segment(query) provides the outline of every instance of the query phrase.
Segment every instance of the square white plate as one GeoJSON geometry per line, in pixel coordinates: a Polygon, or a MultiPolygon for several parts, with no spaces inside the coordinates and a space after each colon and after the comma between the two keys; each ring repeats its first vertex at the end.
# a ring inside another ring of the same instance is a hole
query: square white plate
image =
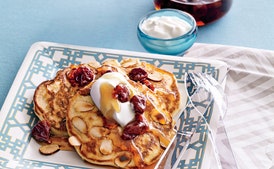
{"type": "MultiPolygon", "coordinates": [[[[0,165],[5,168],[86,168],[99,168],[101,167],[85,163],[80,158],[75,152],[60,151],[54,155],[48,156],[41,155],[38,151],[39,145],[30,137],[31,129],[38,120],[33,111],[33,104],[32,100],[33,94],[36,88],[42,81],[53,78],[58,70],[73,64],[86,63],[92,60],[101,62],[109,58],[120,60],[126,57],[140,58],[140,60],[148,62],[168,71],[173,72],[177,79],[183,96],[186,103],[186,99],[184,88],[184,76],[185,72],[204,72],[212,74],[216,80],[222,81],[225,77],[227,70],[227,65],[222,62],[214,60],[204,60],[180,57],[176,56],[169,56],[145,53],[106,49],[78,46],[69,45],[46,42],[37,42],[31,46],[24,60],[1,110],[0,127],[0,165]]],[[[186,159],[182,159],[182,166],[189,168],[201,168],[203,163],[205,163],[205,158],[207,151],[205,151],[206,143],[206,139],[201,139],[196,144],[201,146],[190,149],[191,155],[186,159]]],[[[210,123],[215,123],[210,119],[214,116],[214,111],[209,111],[206,117],[210,123]]],[[[199,138],[205,137],[202,135],[198,135],[199,138]]]]}

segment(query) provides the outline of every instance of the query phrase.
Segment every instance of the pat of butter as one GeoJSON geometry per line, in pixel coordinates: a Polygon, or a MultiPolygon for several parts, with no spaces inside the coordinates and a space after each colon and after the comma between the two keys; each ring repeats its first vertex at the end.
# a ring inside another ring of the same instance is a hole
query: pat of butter
{"type": "Polygon", "coordinates": [[[90,91],[90,94],[93,101],[97,107],[107,119],[111,119],[114,120],[123,127],[135,118],[135,114],[133,110],[129,101],[127,102],[122,103],[118,100],[114,98],[113,97],[112,92],[113,94],[113,89],[119,84],[124,84],[128,87],[130,87],[131,92],[133,89],[126,79],[123,74],[116,72],[109,72],[100,77],[97,81],[95,81],[90,91]]]}

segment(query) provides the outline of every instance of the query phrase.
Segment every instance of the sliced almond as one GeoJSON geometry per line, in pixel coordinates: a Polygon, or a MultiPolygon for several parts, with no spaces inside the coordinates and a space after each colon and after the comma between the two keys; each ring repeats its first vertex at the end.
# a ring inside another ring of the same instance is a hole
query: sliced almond
{"type": "Polygon", "coordinates": [[[106,140],[102,140],[100,147],[100,152],[105,155],[111,154],[113,150],[113,147],[112,140],[104,139],[106,140]]]}
{"type": "Polygon", "coordinates": [[[127,59],[125,59],[121,61],[121,62],[122,67],[126,67],[125,68],[133,66],[139,63],[139,61],[135,59],[129,58],[127,59]]]}
{"type": "Polygon", "coordinates": [[[160,155],[163,152],[159,140],[157,136],[152,134],[153,133],[146,133],[141,135],[140,135],[134,139],[134,142],[138,149],[142,154],[144,163],[149,165],[153,163],[160,155]]]}
{"type": "Polygon", "coordinates": [[[102,75],[108,72],[118,72],[118,71],[117,67],[112,66],[108,65],[102,65],[101,67],[97,68],[98,75],[102,75]]]}
{"type": "Polygon", "coordinates": [[[151,111],[150,115],[154,122],[157,122],[161,124],[166,124],[167,120],[166,120],[165,116],[155,109],[152,111],[151,111]]]}
{"type": "Polygon", "coordinates": [[[60,90],[60,85],[61,87],[60,83],[61,85],[61,81],[55,80],[57,81],[53,81],[55,82],[48,85],[47,86],[47,90],[51,92],[56,93],[60,90]]]}
{"type": "Polygon", "coordinates": [[[120,64],[116,59],[107,59],[101,64],[103,65],[114,66],[118,66],[119,68],[120,64]]]}
{"type": "Polygon", "coordinates": [[[122,153],[122,154],[117,156],[114,161],[115,165],[117,165],[117,167],[121,168],[125,168],[131,161],[132,160],[132,156],[131,153],[122,153]]]}
{"type": "Polygon", "coordinates": [[[55,153],[60,150],[60,149],[59,145],[55,144],[50,144],[48,145],[44,145],[39,148],[39,152],[44,155],[50,155],[55,153]]]}
{"type": "Polygon", "coordinates": [[[159,138],[160,144],[161,146],[166,148],[169,144],[171,140],[167,137],[161,132],[158,131],[160,130],[154,129],[151,130],[153,134],[159,138]]]}
{"type": "Polygon", "coordinates": [[[72,118],[72,123],[75,128],[82,133],[86,133],[87,131],[87,126],[84,120],[81,118],[77,116],[72,118]]]}
{"type": "Polygon", "coordinates": [[[75,146],[80,146],[81,144],[80,140],[76,137],[74,136],[70,136],[68,140],[68,143],[69,141],[70,145],[75,146]]]}
{"type": "Polygon", "coordinates": [[[90,67],[97,68],[101,66],[99,62],[95,61],[90,61],[88,64],[90,67]]]}
{"type": "Polygon", "coordinates": [[[109,130],[103,127],[93,127],[89,130],[89,134],[94,137],[97,138],[99,138],[105,136],[109,133],[109,130]]]}
{"type": "Polygon", "coordinates": [[[152,80],[153,81],[158,82],[162,80],[163,78],[163,77],[160,73],[153,71],[155,72],[149,72],[148,75],[148,79],[152,80]]]}
{"type": "Polygon", "coordinates": [[[93,110],[94,106],[93,104],[83,101],[79,101],[75,103],[75,110],[79,112],[84,112],[93,110]]]}

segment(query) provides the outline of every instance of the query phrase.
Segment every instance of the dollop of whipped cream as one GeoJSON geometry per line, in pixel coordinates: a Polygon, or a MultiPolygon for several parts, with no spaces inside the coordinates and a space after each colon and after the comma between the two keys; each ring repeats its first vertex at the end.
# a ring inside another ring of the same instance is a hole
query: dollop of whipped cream
{"type": "Polygon", "coordinates": [[[127,80],[123,74],[116,72],[110,72],[105,74],[95,81],[90,91],[90,95],[93,101],[97,107],[107,119],[111,119],[114,120],[123,127],[135,118],[135,114],[133,109],[129,101],[127,102],[122,103],[117,99],[113,98],[113,94],[112,94],[115,87],[119,84],[123,84],[127,86],[132,93],[135,93],[134,89],[127,80]]]}
{"type": "Polygon", "coordinates": [[[175,38],[187,33],[188,32],[190,31],[192,27],[191,26],[189,23],[178,17],[174,16],[157,16],[149,18],[145,20],[144,20],[140,27],[143,32],[148,35],[156,38],[169,39],[175,38]]]}

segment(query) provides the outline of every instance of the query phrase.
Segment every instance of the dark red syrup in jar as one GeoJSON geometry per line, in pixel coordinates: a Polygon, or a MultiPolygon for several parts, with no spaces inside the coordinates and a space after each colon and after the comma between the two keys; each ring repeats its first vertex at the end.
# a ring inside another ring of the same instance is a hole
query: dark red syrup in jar
{"type": "Polygon", "coordinates": [[[231,7],[232,3],[233,0],[154,0],[155,9],[157,10],[165,8],[172,8],[181,10],[190,13],[195,19],[198,26],[203,26],[207,24],[217,20],[223,16],[228,12],[231,7]]]}

